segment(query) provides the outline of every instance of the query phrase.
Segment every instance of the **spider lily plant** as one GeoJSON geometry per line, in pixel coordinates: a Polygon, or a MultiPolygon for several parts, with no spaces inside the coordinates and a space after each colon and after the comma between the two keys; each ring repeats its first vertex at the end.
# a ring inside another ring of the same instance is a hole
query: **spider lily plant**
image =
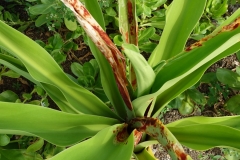
{"type": "MultiPolygon", "coordinates": [[[[62,70],[49,54],[35,42],[19,32],[0,21],[0,47],[14,56],[0,54],[0,63],[15,71],[44,89],[57,105],[61,111],[34,105],[4,102],[0,102],[0,134],[14,134],[36,136],[58,146],[68,146],[68,148],[49,159],[53,160],[78,159],[86,160],[93,159],[112,160],[128,160],[134,157],[136,160],[155,159],[149,146],[158,143],[162,144],[173,160],[179,160],[192,159],[183,150],[182,145],[197,150],[205,150],[217,146],[231,147],[240,149],[240,143],[236,143],[240,138],[240,116],[222,117],[213,118],[209,117],[194,117],[182,119],[165,125],[157,118],[162,109],[172,100],[187,89],[197,83],[207,68],[215,62],[229,55],[234,53],[240,49],[240,10],[238,10],[211,34],[188,47],[185,47],[186,41],[203,13],[207,0],[174,0],[167,10],[165,27],[158,44],[147,62],[140,53],[137,42],[138,29],[136,17],[136,7],[135,0],[119,0],[119,29],[123,36],[122,52],[117,48],[105,32],[104,19],[97,0],[85,1],[84,6],[79,0],[60,0],[73,12],[77,20],[88,34],[90,48],[96,59],[100,68],[102,86],[111,104],[111,108],[89,91],[72,81],[62,70]],[[128,76],[126,72],[126,57],[130,62],[128,76]]],[[[0,153],[3,154],[6,150],[0,148],[0,153]]]]}

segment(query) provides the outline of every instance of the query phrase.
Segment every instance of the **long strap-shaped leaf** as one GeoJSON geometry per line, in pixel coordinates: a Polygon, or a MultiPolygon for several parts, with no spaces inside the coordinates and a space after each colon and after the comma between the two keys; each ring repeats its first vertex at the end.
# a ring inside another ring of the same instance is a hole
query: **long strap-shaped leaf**
{"type": "Polygon", "coordinates": [[[114,125],[103,130],[90,139],[87,140],[72,147],[71,147],[51,158],[48,160],[68,160],[66,159],[73,160],[129,160],[131,157],[133,151],[134,141],[133,134],[130,135],[125,142],[121,143],[117,143],[116,140],[116,136],[117,128],[121,125],[114,125]]]}
{"type": "Polygon", "coordinates": [[[78,85],[69,79],[59,66],[53,59],[46,50],[26,36],[14,29],[10,27],[1,21],[0,22],[0,47],[6,50],[10,53],[19,58],[28,70],[31,76],[36,80],[43,83],[57,87],[62,93],[66,98],[69,103],[80,113],[100,115],[108,117],[117,117],[102,101],[89,91],[78,85]]]}
{"type": "Polygon", "coordinates": [[[138,26],[136,18],[136,0],[118,0],[119,12],[119,29],[122,35],[124,41],[131,44],[138,45],[138,26]]]}
{"type": "MultiPolygon", "coordinates": [[[[119,31],[121,32],[124,42],[129,44],[133,44],[137,46],[138,46],[138,26],[136,12],[136,0],[118,0],[119,14],[119,31]]],[[[133,90],[136,90],[138,88],[137,84],[139,83],[136,77],[135,70],[132,65],[132,63],[130,63],[129,66],[129,80],[133,90]]]]}
{"type": "Polygon", "coordinates": [[[51,143],[62,146],[66,146],[71,145],[90,137],[94,136],[98,132],[103,129],[119,122],[115,119],[97,116],[91,115],[85,115],[71,114],[55,110],[34,105],[26,104],[12,103],[0,102],[0,134],[14,134],[25,135],[38,136],[43,138],[51,143]]]}
{"type": "Polygon", "coordinates": [[[199,124],[208,124],[221,125],[231,127],[240,130],[240,125],[239,120],[240,122],[240,117],[239,115],[237,116],[233,116],[215,117],[196,117],[192,117],[186,118],[170,123],[165,126],[170,127],[178,127],[189,126],[199,124]]]}
{"type": "Polygon", "coordinates": [[[239,141],[240,137],[240,130],[230,127],[221,125],[209,124],[195,124],[197,125],[192,125],[180,127],[169,127],[169,129],[174,135],[181,143],[182,144],[190,148],[197,150],[206,150],[217,146],[220,147],[233,147],[237,149],[240,149],[240,145],[239,141]]]}
{"type": "Polygon", "coordinates": [[[154,117],[161,111],[158,109],[164,106],[171,100],[188,88],[195,84],[201,77],[206,69],[212,64],[220,59],[225,57],[239,50],[240,48],[240,44],[239,40],[240,36],[240,17],[236,21],[231,24],[224,27],[221,32],[215,36],[207,39],[203,39],[195,44],[189,48],[184,52],[169,60],[166,64],[158,73],[154,82],[152,90],[155,96],[158,95],[158,96],[154,110],[154,117]]]}
{"type": "MultiPolygon", "coordinates": [[[[119,116],[124,120],[128,121],[132,117],[132,113],[127,107],[121,95],[114,77],[114,73],[112,72],[112,68],[105,57],[104,56],[99,50],[90,38],[88,36],[88,43],[92,53],[97,61],[100,68],[100,72],[101,80],[104,91],[111,103],[114,109],[119,116]]],[[[86,7],[101,26],[104,30],[105,26],[103,17],[102,13],[103,14],[97,0],[92,0],[90,1],[86,0],[85,3],[86,7]]]]}
{"type": "Polygon", "coordinates": [[[153,138],[157,140],[166,150],[169,154],[173,160],[184,160],[191,159],[191,157],[185,153],[181,145],[171,132],[168,129],[160,120],[152,118],[134,118],[130,123],[131,127],[133,127],[137,129],[139,131],[144,132],[149,135],[153,138]]]}
{"type": "Polygon", "coordinates": [[[167,60],[183,51],[188,38],[193,29],[203,13],[206,2],[206,0],[174,0],[170,6],[167,12],[166,20],[166,24],[158,45],[154,51],[151,55],[148,62],[153,67],[157,65],[161,60],[167,60]],[[195,13],[193,14],[188,14],[190,13],[195,13]]]}
{"type": "Polygon", "coordinates": [[[4,54],[0,54],[0,64],[2,64],[6,66],[17,73],[18,73],[22,76],[39,86],[43,88],[51,98],[57,105],[62,111],[70,113],[75,113],[79,114],[79,111],[69,103],[62,93],[59,89],[53,86],[48,84],[44,84],[35,80],[27,71],[27,69],[26,69],[21,61],[17,59],[4,54]]]}
{"type": "Polygon", "coordinates": [[[120,92],[125,103],[129,110],[131,111],[132,115],[134,115],[131,100],[126,86],[127,84],[126,72],[125,63],[125,59],[124,57],[105,32],[88,11],[82,4],[80,1],[76,0],[71,1],[69,0],[61,0],[66,6],[72,10],[76,17],[78,21],[91,39],[102,53],[108,61],[112,68],[114,75],[116,81],[120,92]]]}
{"type": "Polygon", "coordinates": [[[223,117],[192,117],[179,120],[166,125],[173,134],[177,137],[180,142],[189,147],[193,149],[200,150],[205,150],[218,146],[233,147],[239,149],[240,149],[240,143],[237,143],[240,137],[240,126],[239,122],[240,120],[240,116],[227,116],[223,117]],[[183,137],[188,137],[186,138],[183,137]]]}

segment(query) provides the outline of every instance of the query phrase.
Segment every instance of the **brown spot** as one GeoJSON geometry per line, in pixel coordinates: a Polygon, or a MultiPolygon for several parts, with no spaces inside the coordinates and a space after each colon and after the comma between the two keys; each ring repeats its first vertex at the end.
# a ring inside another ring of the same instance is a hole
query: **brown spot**
{"type": "Polygon", "coordinates": [[[221,32],[230,31],[235,29],[239,27],[240,25],[240,18],[237,19],[232,23],[228,25],[223,27],[221,32]]]}
{"type": "Polygon", "coordinates": [[[131,26],[130,29],[130,33],[131,35],[135,35],[136,31],[136,27],[135,26],[131,26]]]}
{"type": "Polygon", "coordinates": [[[117,127],[116,131],[113,133],[116,133],[116,135],[115,139],[116,143],[122,143],[126,142],[129,136],[129,134],[127,130],[128,126],[128,124],[124,123],[126,124],[124,124],[121,126],[117,127]]]}
{"type": "Polygon", "coordinates": [[[125,34],[125,39],[126,43],[129,43],[129,33],[127,31],[125,34]]]}
{"type": "Polygon", "coordinates": [[[187,160],[187,154],[182,151],[182,150],[177,147],[175,148],[175,152],[178,158],[178,160],[187,160]]]}
{"type": "Polygon", "coordinates": [[[187,47],[185,50],[186,52],[187,50],[187,52],[192,50],[191,47],[187,47]]]}
{"type": "Polygon", "coordinates": [[[134,19],[132,10],[133,8],[132,4],[130,0],[128,0],[127,4],[128,16],[128,22],[131,23],[132,23],[133,19],[134,19]]]}
{"type": "MultiPolygon", "coordinates": [[[[240,18],[237,19],[232,23],[223,27],[222,29],[218,34],[222,32],[232,31],[233,30],[239,27],[240,25],[240,18]]],[[[199,41],[186,48],[185,47],[185,51],[190,51],[195,48],[202,46],[203,43],[211,38],[215,37],[212,35],[209,36],[207,36],[203,38],[199,41]]]]}
{"type": "Polygon", "coordinates": [[[203,41],[201,39],[200,41],[193,44],[185,49],[185,51],[190,51],[195,48],[202,46],[203,41]]]}
{"type": "Polygon", "coordinates": [[[90,14],[86,8],[82,6],[81,5],[80,9],[83,10],[84,13],[83,14],[84,17],[90,16],[90,14]]]}
{"type": "Polygon", "coordinates": [[[137,80],[135,78],[132,82],[132,86],[135,86],[137,84],[137,80]]]}
{"type": "Polygon", "coordinates": [[[135,129],[133,134],[134,134],[135,141],[134,142],[134,146],[135,146],[140,142],[142,135],[143,134],[135,129]]]}

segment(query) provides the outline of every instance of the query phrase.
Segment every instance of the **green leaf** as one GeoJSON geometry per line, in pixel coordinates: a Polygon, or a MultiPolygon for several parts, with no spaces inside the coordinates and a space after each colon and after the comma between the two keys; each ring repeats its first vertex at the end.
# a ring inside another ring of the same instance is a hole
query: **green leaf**
{"type": "Polygon", "coordinates": [[[184,48],[188,38],[190,34],[199,20],[203,12],[205,6],[206,0],[177,0],[173,1],[167,12],[166,19],[166,24],[160,40],[159,44],[151,55],[148,61],[151,66],[153,67],[158,64],[161,60],[167,60],[172,57],[173,57],[183,51],[184,48]],[[193,14],[188,14],[190,13],[195,13],[193,14]]]}
{"type": "Polygon", "coordinates": [[[3,64],[9,68],[20,74],[29,80],[41,87],[45,89],[43,90],[46,90],[48,94],[58,106],[61,110],[66,112],[73,113],[79,113],[66,99],[60,90],[53,86],[52,85],[42,84],[39,82],[33,79],[31,75],[28,72],[27,74],[27,70],[24,66],[22,62],[17,59],[6,55],[0,54],[0,63],[3,64]]]}
{"type": "MultiPolygon", "coordinates": [[[[118,115],[124,119],[128,119],[127,118],[130,113],[126,112],[126,105],[122,98],[122,97],[118,89],[113,73],[112,69],[105,57],[102,54],[97,48],[93,42],[89,39],[88,38],[90,48],[94,56],[98,63],[100,69],[100,73],[102,85],[103,88],[105,93],[113,106],[118,115]]],[[[90,1],[86,0],[85,2],[87,8],[93,16],[101,26],[103,28],[105,28],[104,24],[104,20],[102,14],[101,9],[96,7],[99,7],[97,0],[90,1]],[[96,6],[92,4],[92,2],[97,3],[97,5],[96,6]]]]}
{"type": "Polygon", "coordinates": [[[39,139],[29,146],[28,145],[27,152],[35,152],[39,150],[43,147],[44,143],[44,140],[40,138],[41,139],[39,139]]]}
{"type": "Polygon", "coordinates": [[[117,17],[117,12],[116,14],[115,10],[111,7],[105,9],[107,15],[115,17],[116,15],[117,17]]]}
{"type": "Polygon", "coordinates": [[[148,53],[152,53],[152,51],[156,48],[157,44],[156,43],[148,42],[147,43],[141,44],[139,47],[140,50],[145,52],[148,53]]]}
{"type": "Polygon", "coordinates": [[[17,94],[10,90],[7,90],[3,92],[0,94],[0,101],[9,102],[17,102],[15,101],[19,98],[17,94]]]}
{"type": "Polygon", "coordinates": [[[240,52],[239,50],[236,54],[237,57],[240,62],[240,52]]]}
{"type": "Polygon", "coordinates": [[[195,89],[190,89],[186,90],[186,95],[188,95],[188,96],[191,100],[197,104],[201,105],[205,105],[207,102],[206,98],[204,97],[203,92],[202,94],[199,90],[195,89]]]}
{"type": "Polygon", "coordinates": [[[166,125],[168,128],[181,127],[195,125],[199,124],[204,125],[212,124],[215,125],[221,125],[226,126],[240,130],[240,126],[239,119],[240,121],[240,116],[233,116],[215,117],[211,117],[195,116],[196,117],[192,117],[186,118],[172,122],[166,125]]]}
{"type": "Polygon", "coordinates": [[[0,47],[6,50],[12,54],[18,57],[24,64],[33,78],[38,81],[43,83],[41,84],[45,87],[50,85],[55,86],[55,91],[59,90],[63,93],[56,92],[55,94],[59,93],[63,95],[70,104],[77,110],[82,113],[84,113],[108,116],[113,117],[117,116],[108,108],[106,104],[105,104],[93,94],[87,90],[78,85],[74,82],[68,78],[68,77],[62,70],[59,66],[46,51],[35,42],[30,39],[21,33],[8,26],[1,21],[0,22],[0,47]]]}
{"type": "Polygon", "coordinates": [[[85,115],[71,114],[43,107],[27,104],[20,104],[12,103],[0,102],[0,107],[1,111],[0,118],[0,134],[15,134],[41,137],[51,143],[61,146],[68,146],[76,143],[93,136],[98,132],[103,129],[119,122],[115,119],[91,115],[85,115]]]}
{"type": "Polygon", "coordinates": [[[83,64],[83,71],[84,75],[93,76],[94,77],[95,76],[95,72],[94,68],[91,64],[90,62],[87,62],[83,64]]]}
{"type": "Polygon", "coordinates": [[[43,160],[43,159],[38,153],[34,153],[26,152],[26,150],[14,150],[16,149],[12,150],[8,149],[9,150],[1,149],[0,150],[0,156],[1,160],[34,160],[32,159],[37,160],[43,160]]]}
{"type": "Polygon", "coordinates": [[[76,62],[73,62],[70,67],[71,67],[71,70],[74,75],[78,77],[84,76],[83,70],[83,66],[80,64],[76,62]]]}
{"type": "Polygon", "coordinates": [[[54,4],[40,4],[30,7],[29,8],[29,12],[34,15],[45,14],[49,13],[53,10],[53,6],[56,4],[52,3],[54,4]]]}
{"type": "Polygon", "coordinates": [[[240,66],[237,66],[236,68],[236,72],[240,77],[240,66]]]}
{"type": "Polygon", "coordinates": [[[148,148],[145,148],[139,153],[134,154],[137,156],[138,160],[158,160],[154,157],[154,153],[153,155],[152,151],[150,147],[146,147],[148,148]]]}
{"type": "Polygon", "coordinates": [[[100,70],[99,66],[96,60],[97,59],[92,59],[89,61],[92,66],[93,66],[94,70],[94,75],[92,76],[96,77],[98,74],[100,70]]]}
{"type": "Polygon", "coordinates": [[[133,151],[134,141],[133,133],[128,137],[126,142],[122,143],[117,143],[116,140],[116,130],[119,125],[116,125],[109,127],[101,131],[93,137],[76,145],[69,148],[58,154],[49,160],[64,160],[68,159],[77,160],[75,159],[88,160],[98,159],[105,160],[129,160],[131,157],[133,151]],[[97,143],[98,147],[95,147],[97,143]]]}
{"type": "Polygon", "coordinates": [[[35,26],[38,27],[39,27],[46,23],[51,21],[52,20],[54,19],[49,18],[47,14],[43,14],[39,16],[35,21],[35,26]]]}
{"type": "Polygon", "coordinates": [[[206,6],[206,12],[207,12],[214,18],[220,17],[221,16],[227,12],[228,6],[228,0],[220,0],[222,1],[214,0],[209,0],[206,6]]]}
{"type": "Polygon", "coordinates": [[[29,100],[33,97],[32,96],[30,93],[23,93],[22,95],[24,99],[29,100]]]}
{"type": "Polygon", "coordinates": [[[44,96],[45,94],[44,90],[40,87],[38,86],[34,86],[35,91],[36,91],[39,96],[44,96]]]}
{"type": "Polygon", "coordinates": [[[100,25],[103,29],[104,30],[106,29],[105,26],[103,15],[103,13],[99,5],[98,0],[94,0],[88,1],[90,0],[84,0],[86,7],[91,14],[94,18],[100,25]]]}
{"type": "Polygon", "coordinates": [[[193,112],[194,108],[193,104],[190,103],[183,100],[181,105],[178,109],[180,114],[185,116],[191,114],[193,112]]]}
{"type": "Polygon", "coordinates": [[[10,138],[5,134],[0,134],[0,146],[5,146],[9,144],[10,142],[10,138]]]}
{"type": "Polygon", "coordinates": [[[150,116],[152,112],[153,108],[155,104],[156,98],[154,98],[147,96],[143,96],[138,98],[135,99],[135,101],[134,99],[132,103],[135,111],[136,116],[139,117],[150,116]]]}
{"type": "Polygon", "coordinates": [[[141,30],[139,33],[138,41],[139,45],[140,45],[145,42],[149,40],[154,34],[156,30],[155,29],[154,27],[150,27],[144,30],[141,30]]]}
{"type": "Polygon", "coordinates": [[[236,96],[231,97],[227,102],[225,105],[225,108],[231,112],[232,113],[240,115],[240,95],[236,95],[236,96]]]}
{"type": "Polygon", "coordinates": [[[140,53],[137,47],[132,44],[127,44],[125,43],[122,45],[123,49],[123,50],[126,55],[130,60],[135,72],[137,81],[137,97],[147,94],[148,94],[155,79],[155,74],[153,70],[150,65],[149,65],[145,59],[140,53]],[[147,76],[147,80],[146,82],[146,78],[147,76]]]}
{"type": "Polygon", "coordinates": [[[228,85],[228,86],[233,88],[240,89],[240,75],[239,75],[236,73],[227,69],[222,68],[218,68],[216,74],[217,77],[219,81],[223,83],[224,84],[228,85]]]}
{"type": "Polygon", "coordinates": [[[201,77],[200,82],[201,83],[209,83],[217,81],[216,73],[214,72],[209,72],[207,73],[206,73],[201,77]]]}
{"type": "Polygon", "coordinates": [[[64,17],[64,23],[67,28],[71,31],[75,31],[77,28],[77,23],[75,19],[74,21],[67,19],[69,18],[64,17]]]}
{"type": "Polygon", "coordinates": [[[152,92],[158,90],[158,97],[156,102],[156,106],[159,106],[154,108],[154,112],[157,111],[154,116],[156,116],[160,112],[160,108],[164,106],[171,100],[188,88],[194,85],[201,77],[207,68],[216,61],[237,51],[240,49],[240,44],[239,40],[240,34],[240,27],[232,30],[231,29],[227,31],[223,31],[214,37],[210,37],[207,41],[203,43],[198,47],[194,48],[190,51],[186,51],[176,56],[167,62],[158,73],[156,76],[156,79],[152,88],[152,92]],[[181,64],[181,67],[178,65],[181,64]],[[159,90],[157,89],[162,88],[159,90]]]}
{"type": "Polygon", "coordinates": [[[192,117],[183,119],[170,123],[166,125],[167,127],[182,144],[190,148],[197,150],[206,150],[212,148],[216,146],[227,147],[232,147],[240,149],[240,144],[235,142],[239,140],[240,134],[240,123],[239,125],[240,116],[227,116],[223,117],[192,117]]]}
{"type": "Polygon", "coordinates": [[[21,76],[19,74],[11,70],[8,71],[1,74],[2,76],[6,76],[12,78],[18,78],[21,76]]]}
{"type": "Polygon", "coordinates": [[[168,128],[180,142],[182,144],[186,146],[195,150],[206,150],[215,147],[231,147],[235,148],[240,149],[240,144],[235,142],[239,140],[240,136],[240,130],[235,129],[227,126],[219,125],[207,124],[209,125],[196,124],[198,125],[193,125],[181,127],[168,128]]]}

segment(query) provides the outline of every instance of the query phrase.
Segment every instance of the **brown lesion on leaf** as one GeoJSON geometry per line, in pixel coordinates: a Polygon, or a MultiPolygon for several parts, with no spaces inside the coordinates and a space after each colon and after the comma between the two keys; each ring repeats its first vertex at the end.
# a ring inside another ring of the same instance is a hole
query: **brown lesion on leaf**
{"type": "Polygon", "coordinates": [[[232,23],[226,26],[224,26],[220,32],[232,31],[233,30],[239,27],[240,25],[240,17],[237,19],[232,23]]]}
{"type": "Polygon", "coordinates": [[[179,160],[187,160],[187,154],[183,153],[181,149],[176,145],[174,146],[173,147],[177,156],[179,160]]]}
{"type": "Polygon", "coordinates": [[[128,22],[131,23],[132,23],[132,22],[134,18],[133,15],[134,17],[132,10],[133,12],[133,6],[131,1],[129,0],[128,0],[127,4],[128,18],[128,22]]]}
{"type": "Polygon", "coordinates": [[[114,73],[114,75],[118,88],[123,99],[125,103],[129,110],[133,111],[133,107],[131,101],[130,96],[127,89],[127,82],[126,71],[125,58],[122,54],[114,44],[103,29],[101,27],[95,20],[88,11],[81,3],[80,1],[76,0],[63,0],[68,2],[73,8],[77,14],[78,18],[78,20],[84,21],[84,22],[89,24],[89,27],[92,27],[93,30],[89,31],[89,29],[87,26],[83,26],[87,33],[94,32],[90,37],[105,57],[111,66],[114,73]],[[101,37],[100,40],[95,41],[96,37],[92,36],[95,34],[97,36],[101,37]]]}
{"type": "Polygon", "coordinates": [[[140,141],[142,137],[142,133],[135,129],[133,132],[135,133],[133,133],[134,137],[134,146],[136,146],[140,141]]]}
{"type": "Polygon", "coordinates": [[[117,129],[112,132],[116,135],[115,138],[114,142],[117,143],[127,143],[127,140],[129,136],[128,129],[128,124],[125,123],[121,125],[116,128],[117,129]]]}
{"type": "Polygon", "coordinates": [[[140,132],[144,132],[160,142],[166,150],[172,153],[175,153],[175,157],[180,160],[185,160],[187,159],[187,155],[184,151],[180,144],[175,140],[174,141],[171,137],[170,139],[168,138],[172,136],[171,133],[164,125],[159,119],[148,117],[144,117],[146,118],[135,118],[130,121],[129,126],[130,127],[131,127],[138,130],[140,132]]]}
{"type": "Polygon", "coordinates": [[[206,41],[214,37],[218,34],[223,33],[221,32],[226,32],[231,31],[239,27],[240,25],[240,17],[238,18],[232,23],[223,27],[222,28],[216,35],[211,35],[211,34],[203,38],[199,41],[186,48],[185,47],[185,51],[190,51],[195,48],[201,47],[205,41],[206,41]]]}

